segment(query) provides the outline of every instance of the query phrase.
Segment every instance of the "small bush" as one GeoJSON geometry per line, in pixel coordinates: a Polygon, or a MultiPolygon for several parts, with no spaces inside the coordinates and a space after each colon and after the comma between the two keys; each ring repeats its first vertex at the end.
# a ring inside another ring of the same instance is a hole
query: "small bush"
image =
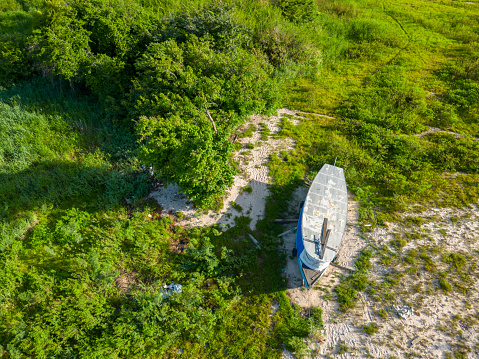
{"type": "Polygon", "coordinates": [[[413,264],[415,263],[415,259],[417,255],[417,254],[416,250],[412,249],[409,249],[407,255],[404,259],[405,262],[412,265],[413,264]]]}
{"type": "Polygon", "coordinates": [[[418,283],[414,288],[414,290],[416,293],[420,293],[421,292],[423,288],[423,284],[422,283],[418,283]]]}
{"type": "Polygon", "coordinates": [[[324,326],[323,325],[322,314],[322,309],[318,307],[312,307],[311,310],[310,316],[315,326],[320,327],[324,326]]]}
{"type": "Polygon", "coordinates": [[[448,292],[452,290],[452,286],[451,285],[447,279],[443,277],[442,276],[439,280],[439,284],[441,289],[442,289],[446,292],[448,292]]]}
{"type": "Polygon", "coordinates": [[[372,255],[372,251],[364,250],[360,253],[360,256],[356,259],[355,264],[356,268],[360,271],[368,271],[371,267],[370,258],[371,260],[372,255]]]}
{"type": "Polygon", "coordinates": [[[457,270],[461,270],[462,268],[465,264],[467,260],[466,259],[462,254],[458,253],[446,253],[443,258],[444,262],[449,263],[451,268],[450,269],[454,268],[457,270]]]}
{"type": "Polygon", "coordinates": [[[400,237],[400,235],[396,234],[394,239],[390,241],[391,246],[397,249],[402,249],[407,243],[406,239],[400,237]]]}
{"type": "Polygon", "coordinates": [[[387,310],[386,312],[384,309],[382,309],[378,311],[378,314],[381,318],[386,319],[388,316],[387,310]]]}
{"type": "Polygon", "coordinates": [[[341,341],[339,347],[338,353],[336,354],[340,355],[348,352],[349,350],[348,346],[344,344],[345,343],[341,341]]]}
{"type": "Polygon", "coordinates": [[[233,201],[232,200],[231,205],[232,207],[239,212],[242,212],[243,210],[243,209],[240,205],[233,201]]]}
{"type": "Polygon", "coordinates": [[[238,135],[238,138],[243,138],[250,137],[254,134],[252,133],[258,128],[253,124],[248,127],[248,128],[238,135]]]}
{"type": "Polygon", "coordinates": [[[408,217],[407,220],[412,223],[418,226],[421,226],[425,221],[426,223],[426,219],[422,217],[408,217]]]}
{"type": "Polygon", "coordinates": [[[310,22],[314,20],[318,12],[318,9],[315,0],[276,0],[273,3],[276,7],[280,8],[283,16],[290,21],[295,23],[299,23],[310,22]]]}
{"type": "Polygon", "coordinates": [[[372,336],[373,335],[377,333],[379,328],[378,329],[378,325],[376,323],[372,322],[372,323],[363,326],[363,331],[368,334],[372,336]]]}
{"type": "Polygon", "coordinates": [[[240,191],[240,193],[246,192],[248,193],[252,193],[252,187],[249,185],[242,187],[240,191]]]}
{"type": "Polygon", "coordinates": [[[268,140],[271,132],[267,124],[263,123],[261,123],[261,140],[266,141],[268,140]]]}
{"type": "Polygon", "coordinates": [[[421,235],[418,233],[407,233],[406,236],[407,238],[412,239],[421,239],[421,235]]]}

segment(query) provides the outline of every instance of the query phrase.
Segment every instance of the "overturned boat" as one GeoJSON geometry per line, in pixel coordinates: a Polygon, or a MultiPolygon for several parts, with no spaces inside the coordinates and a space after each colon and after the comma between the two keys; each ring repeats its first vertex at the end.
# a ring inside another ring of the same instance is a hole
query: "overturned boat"
{"type": "Polygon", "coordinates": [[[337,256],[346,227],[348,202],[346,182],[343,169],[326,163],[318,173],[311,185],[300,214],[296,239],[296,251],[299,266],[306,288],[310,290],[326,271],[330,264],[337,256]]]}

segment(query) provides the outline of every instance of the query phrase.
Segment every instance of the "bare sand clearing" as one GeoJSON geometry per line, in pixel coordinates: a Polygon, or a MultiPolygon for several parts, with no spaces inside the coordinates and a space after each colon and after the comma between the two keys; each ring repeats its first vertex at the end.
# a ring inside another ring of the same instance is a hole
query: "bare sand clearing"
{"type": "MultiPolygon", "coordinates": [[[[479,253],[479,207],[466,209],[432,209],[419,214],[405,214],[404,217],[420,217],[426,220],[420,225],[409,225],[392,223],[386,228],[376,228],[371,234],[360,233],[357,223],[357,204],[350,195],[347,230],[340,251],[339,265],[353,267],[355,256],[366,246],[382,247],[389,244],[395,235],[420,234],[417,239],[409,239],[405,247],[398,252],[402,259],[385,266],[373,257],[373,268],[370,273],[370,280],[382,283],[389,273],[403,273],[400,283],[390,289],[391,296],[388,300],[362,292],[357,307],[346,313],[340,312],[332,288],[338,283],[340,274],[349,274],[340,269],[331,267],[315,287],[309,291],[301,290],[301,278],[296,259],[291,257],[288,261],[286,273],[288,277],[288,294],[293,302],[305,308],[316,306],[323,308],[324,338],[319,341],[308,340],[312,358],[408,358],[412,357],[427,358],[446,358],[446,352],[453,358],[479,358],[479,289],[477,264],[479,253]],[[463,294],[454,287],[449,293],[439,288],[438,273],[447,272],[450,283],[462,285],[460,274],[448,271],[449,265],[439,259],[446,253],[460,253],[467,257],[468,263],[464,266],[468,291],[463,294]],[[436,268],[433,273],[423,270],[418,262],[416,270],[406,273],[415,266],[405,264],[404,257],[410,250],[420,251],[436,246],[442,250],[437,256],[432,255],[436,268]],[[373,322],[379,325],[379,331],[371,336],[363,332],[363,326],[373,322]],[[399,317],[397,309],[407,312],[405,318],[399,317]],[[379,315],[380,310],[384,310],[385,318],[379,315]]],[[[290,234],[285,239],[285,250],[290,251],[294,246],[295,234],[290,234]]],[[[282,358],[295,358],[292,353],[285,351],[282,358]]],[[[306,188],[297,192],[299,199],[305,195],[306,188]]]]}
{"type": "MultiPolygon", "coordinates": [[[[185,196],[179,192],[179,188],[175,185],[169,185],[165,187],[160,187],[151,193],[150,197],[155,199],[162,208],[162,215],[173,212],[182,212],[187,218],[177,224],[185,226],[204,226],[220,224],[224,230],[235,224],[235,217],[245,215],[251,218],[250,228],[254,230],[258,220],[263,218],[266,199],[269,194],[268,185],[271,181],[267,164],[270,154],[291,150],[294,146],[294,141],[290,139],[274,139],[273,135],[280,130],[279,126],[281,117],[286,114],[293,115],[297,112],[286,109],[279,109],[276,116],[267,117],[255,114],[248,123],[257,126],[251,137],[242,138],[237,140],[245,145],[249,143],[254,144],[254,148],[250,150],[243,148],[235,153],[235,159],[238,163],[242,173],[234,177],[234,183],[224,201],[224,208],[218,212],[211,211],[205,214],[198,212],[194,207],[192,202],[187,200],[185,196]],[[272,134],[267,141],[261,141],[260,123],[266,124],[272,134]],[[233,201],[242,208],[241,212],[230,206],[233,201]],[[251,186],[251,192],[240,190],[246,186],[251,186]]],[[[299,123],[299,117],[293,123],[299,123]]]]}

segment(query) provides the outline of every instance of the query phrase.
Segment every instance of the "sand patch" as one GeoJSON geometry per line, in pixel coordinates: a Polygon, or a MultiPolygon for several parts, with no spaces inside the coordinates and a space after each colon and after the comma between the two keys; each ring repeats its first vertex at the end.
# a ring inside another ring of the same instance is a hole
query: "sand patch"
{"type": "MultiPolygon", "coordinates": [[[[343,314],[339,311],[333,289],[341,273],[335,268],[329,268],[327,273],[317,285],[322,290],[312,289],[309,294],[298,287],[299,270],[295,260],[288,264],[289,294],[292,301],[306,308],[310,305],[322,307],[325,339],[322,344],[318,342],[310,344],[311,351],[317,350],[315,358],[325,358],[331,356],[338,358],[408,358],[412,357],[431,358],[445,358],[448,352],[454,357],[479,358],[479,352],[479,265],[479,210],[477,206],[461,209],[445,208],[441,209],[435,208],[419,214],[411,213],[404,214],[404,221],[390,224],[387,228],[378,227],[371,233],[360,233],[354,212],[354,201],[349,200],[348,228],[340,251],[342,263],[352,267],[355,254],[368,245],[375,253],[372,259],[373,266],[368,279],[376,283],[376,290],[361,292],[355,308],[343,314]],[[452,263],[444,261],[444,257],[451,253],[463,255],[467,261],[458,269],[452,268],[452,263]],[[370,335],[364,332],[363,327],[373,322],[379,326],[377,334],[370,335]],[[438,280],[443,276],[451,285],[449,292],[442,289],[438,280]],[[402,248],[396,248],[391,244],[399,238],[405,238],[406,242],[402,248]],[[422,253],[429,255],[433,268],[426,269],[426,258],[422,253]],[[401,317],[397,310],[407,310],[408,315],[401,317]],[[341,346],[348,348],[338,355],[341,346]],[[388,255],[393,259],[387,265],[388,255]],[[415,224],[407,218],[416,219],[415,224]],[[406,259],[411,255],[415,259],[406,259]]],[[[289,238],[289,246],[293,246],[293,238],[289,238]]]]}
{"type": "MultiPolygon", "coordinates": [[[[218,212],[201,213],[194,208],[194,204],[179,192],[179,188],[175,185],[161,186],[150,193],[150,197],[156,200],[162,208],[162,215],[179,212],[186,218],[177,224],[188,227],[220,224],[224,230],[234,225],[236,216],[248,216],[251,220],[250,227],[254,230],[258,220],[264,217],[266,199],[270,194],[268,186],[271,182],[267,163],[271,154],[283,151],[289,151],[294,148],[294,140],[287,138],[274,138],[274,134],[280,131],[280,119],[286,115],[294,116],[297,112],[286,109],[279,109],[276,116],[269,117],[258,115],[251,116],[249,121],[246,125],[255,125],[257,128],[250,137],[236,139],[244,145],[251,144],[255,147],[251,149],[244,148],[234,153],[234,158],[239,164],[241,173],[235,176],[233,185],[229,190],[228,194],[224,201],[224,208],[218,212]],[[261,123],[269,128],[270,134],[268,140],[262,140],[261,123]],[[243,190],[249,185],[249,190],[243,190]]],[[[290,122],[298,125],[300,116],[290,122]]]]}

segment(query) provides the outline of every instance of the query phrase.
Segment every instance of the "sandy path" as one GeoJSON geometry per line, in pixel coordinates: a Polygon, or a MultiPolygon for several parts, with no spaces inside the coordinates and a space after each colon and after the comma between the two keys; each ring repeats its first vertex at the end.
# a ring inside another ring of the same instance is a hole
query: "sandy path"
{"type": "MultiPolygon", "coordinates": [[[[236,140],[244,145],[255,144],[253,149],[243,148],[235,153],[235,159],[239,164],[241,173],[235,176],[233,185],[224,201],[224,208],[218,212],[211,211],[205,214],[197,211],[194,207],[192,202],[187,200],[185,196],[179,192],[179,188],[175,185],[169,185],[165,187],[160,187],[151,193],[150,197],[155,199],[162,208],[162,216],[171,213],[182,212],[186,219],[177,224],[185,226],[204,226],[220,224],[224,230],[234,225],[236,217],[245,215],[251,218],[250,228],[254,230],[258,220],[264,218],[265,203],[269,193],[268,186],[271,182],[267,165],[270,154],[294,149],[294,141],[288,138],[274,139],[273,135],[280,131],[280,119],[284,114],[293,115],[297,112],[286,109],[279,109],[276,116],[269,117],[258,115],[252,116],[246,127],[254,124],[257,128],[250,137],[243,138],[236,140]],[[261,122],[269,128],[271,134],[266,142],[261,139],[261,122]],[[233,201],[242,208],[241,212],[231,206],[233,201]],[[251,186],[251,193],[240,190],[246,186],[251,186]]],[[[292,122],[296,124],[300,122],[296,120],[292,122]]]]}

